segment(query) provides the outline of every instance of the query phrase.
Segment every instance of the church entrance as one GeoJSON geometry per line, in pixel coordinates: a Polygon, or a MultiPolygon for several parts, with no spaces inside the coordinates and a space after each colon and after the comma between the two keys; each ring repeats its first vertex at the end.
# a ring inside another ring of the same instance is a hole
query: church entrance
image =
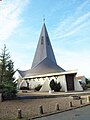
{"type": "Polygon", "coordinates": [[[66,77],[67,90],[68,91],[74,91],[74,79],[75,75],[73,74],[69,74],[65,75],[66,77]]]}

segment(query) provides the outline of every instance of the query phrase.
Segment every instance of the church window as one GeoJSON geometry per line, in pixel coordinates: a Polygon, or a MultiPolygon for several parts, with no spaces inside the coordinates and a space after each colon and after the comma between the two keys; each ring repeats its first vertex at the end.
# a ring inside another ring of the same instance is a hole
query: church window
{"type": "Polygon", "coordinates": [[[41,45],[45,44],[44,43],[44,39],[42,35],[41,40],[41,45]]]}
{"type": "Polygon", "coordinates": [[[47,35],[47,43],[49,46],[49,39],[47,35]]]}

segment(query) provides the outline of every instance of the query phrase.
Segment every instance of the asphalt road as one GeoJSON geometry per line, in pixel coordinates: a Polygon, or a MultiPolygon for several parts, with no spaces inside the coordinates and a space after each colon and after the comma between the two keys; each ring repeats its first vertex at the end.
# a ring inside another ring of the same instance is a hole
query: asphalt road
{"type": "Polygon", "coordinates": [[[57,114],[55,114],[53,115],[40,118],[35,119],[38,120],[90,120],[90,106],[85,106],[87,107],[84,107],[76,109],[69,111],[57,114]]]}

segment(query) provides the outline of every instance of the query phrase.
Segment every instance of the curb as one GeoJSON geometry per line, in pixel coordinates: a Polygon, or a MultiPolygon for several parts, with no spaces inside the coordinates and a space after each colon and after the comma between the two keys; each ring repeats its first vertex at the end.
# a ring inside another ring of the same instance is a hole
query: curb
{"type": "Polygon", "coordinates": [[[73,110],[84,107],[90,105],[90,103],[88,103],[83,105],[75,107],[74,107],[64,110],[54,112],[50,113],[44,113],[44,114],[39,116],[33,117],[30,119],[35,119],[43,117],[45,117],[56,114],[65,112],[73,110]]]}
{"type": "Polygon", "coordinates": [[[57,94],[45,95],[38,95],[32,96],[34,95],[27,96],[23,95],[25,96],[17,96],[18,101],[19,100],[24,99],[40,99],[49,98],[53,98],[64,97],[68,97],[72,95],[82,95],[80,96],[86,95],[90,95],[90,93],[78,93],[72,94],[74,93],[69,93],[67,94],[63,94],[55,95],[57,94]]]}

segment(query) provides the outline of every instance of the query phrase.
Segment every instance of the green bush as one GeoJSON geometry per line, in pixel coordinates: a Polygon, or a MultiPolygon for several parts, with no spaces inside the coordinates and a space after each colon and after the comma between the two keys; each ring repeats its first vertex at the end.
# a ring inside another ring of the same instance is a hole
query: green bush
{"type": "Polygon", "coordinates": [[[86,84],[90,84],[90,80],[86,78],[86,84]]]}
{"type": "Polygon", "coordinates": [[[35,90],[38,91],[41,89],[42,85],[39,84],[36,88],[35,86],[35,90]]]}
{"type": "Polygon", "coordinates": [[[51,80],[50,82],[50,86],[51,90],[54,90],[55,88],[55,84],[54,80],[51,80]]]}
{"type": "Polygon", "coordinates": [[[61,88],[60,82],[58,83],[53,80],[51,80],[50,85],[51,90],[54,90],[55,92],[59,92],[61,88]]]}
{"type": "Polygon", "coordinates": [[[87,90],[87,85],[86,84],[79,81],[80,85],[82,86],[83,90],[87,90]]]}
{"type": "Polygon", "coordinates": [[[4,88],[4,85],[2,84],[0,84],[0,93],[2,93],[4,88]]]}
{"type": "Polygon", "coordinates": [[[16,91],[16,86],[13,82],[12,84],[10,83],[6,84],[1,84],[0,87],[0,91],[3,95],[3,99],[6,100],[14,99],[16,97],[17,89],[16,91]]]}

